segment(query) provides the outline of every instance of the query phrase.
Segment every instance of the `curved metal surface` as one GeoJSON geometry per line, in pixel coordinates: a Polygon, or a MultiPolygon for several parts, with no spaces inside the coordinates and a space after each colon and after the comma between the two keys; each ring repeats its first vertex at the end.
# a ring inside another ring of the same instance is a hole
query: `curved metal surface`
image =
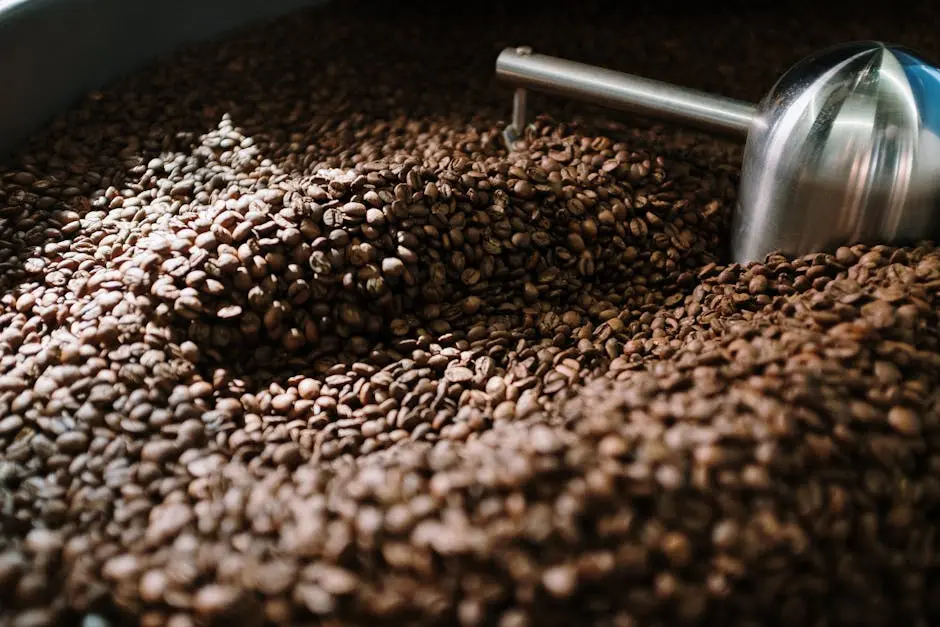
{"type": "Polygon", "coordinates": [[[735,213],[731,242],[734,261],[745,262],[757,260],[776,250],[798,255],[852,243],[904,243],[937,237],[940,191],[940,72],[905,49],[876,42],[858,42],[827,49],[799,63],[786,73],[761,103],[745,149],[738,209],[735,213]]]}
{"type": "Polygon", "coordinates": [[[536,53],[522,47],[504,49],[496,61],[496,73],[499,78],[515,86],[573,98],[632,113],[654,117],[662,121],[677,122],[705,130],[739,136],[746,135],[756,109],[752,104],[607,69],[536,53]]]}
{"type": "Polygon", "coordinates": [[[0,85],[3,91],[0,101],[0,156],[5,156],[26,136],[85,93],[185,44],[213,38],[228,30],[253,22],[272,18],[305,7],[322,4],[329,0],[162,0],[156,2],[137,0],[0,0],[0,85]]]}

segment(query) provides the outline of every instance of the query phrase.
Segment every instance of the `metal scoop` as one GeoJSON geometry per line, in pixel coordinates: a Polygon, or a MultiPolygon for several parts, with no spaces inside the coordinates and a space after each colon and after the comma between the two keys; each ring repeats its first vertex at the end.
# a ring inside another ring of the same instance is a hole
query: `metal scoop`
{"type": "Polygon", "coordinates": [[[801,255],[853,244],[904,244],[937,238],[940,214],[940,71],[903,48],[876,42],[857,42],[830,48],[799,62],[784,75],[757,106],[751,104],[596,67],[533,53],[526,47],[506,49],[497,57],[496,75],[516,87],[512,121],[506,133],[508,142],[516,141],[525,127],[527,89],[562,95],[707,131],[747,137],[730,243],[733,262],[759,261],[773,251],[801,255]]]}

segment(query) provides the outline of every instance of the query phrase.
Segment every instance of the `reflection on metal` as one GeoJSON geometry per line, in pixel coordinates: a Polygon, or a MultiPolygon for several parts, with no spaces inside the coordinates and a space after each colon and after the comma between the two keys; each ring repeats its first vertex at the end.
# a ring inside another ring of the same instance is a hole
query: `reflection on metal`
{"type": "MultiPolygon", "coordinates": [[[[504,50],[497,62],[497,74],[515,86],[568,96],[707,130],[747,136],[738,205],[732,220],[731,249],[734,262],[758,261],[774,250],[798,255],[853,243],[906,243],[937,238],[940,177],[940,72],[905,49],[876,42],[860,42],[833,47],[800,62],[785,74],[757,106],[612,71],[512,49],[504,50]]],[[[511,128],[518,132],[525,117],[524,102],[516,98],[511,128]]]]}
{"type": "MultiPolygon", "coordinates": [[[[706,130],[742,135],[747,133],[754,111],[753,105],[730,99],[614,71],[534,53],[527,47],[505,49],[497,58],[496,71],[500,78],[522,89],[530,89],[574,98],[643,115],[651,115],[663,120],[681,122],[706,130]]],[[[524,99],[519,107],[518,98],[514,106],[512,127],[519,134],[525,118],[524,99]]]]}
{"type": "Polygon", "coordinates": [[[940,184],[940,139],[938,135],[938,112],[940,108],[940,73],[905,50],[870,41],[836,47],[802,61],[784,75],[763,101],[746,145],[738,209],[733,225],[732,246],[737,260],[759,259],[776,248],[799,254],[855,242],[898,243],[935,238],[940,184]]]}

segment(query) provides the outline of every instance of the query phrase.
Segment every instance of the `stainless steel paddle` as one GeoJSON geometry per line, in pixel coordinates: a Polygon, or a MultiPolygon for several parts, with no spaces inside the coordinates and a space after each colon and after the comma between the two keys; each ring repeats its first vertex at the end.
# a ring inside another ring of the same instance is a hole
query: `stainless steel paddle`
{"type": "Polygon", "coordinates": [[[516,87],[512,121],[505,134],[510,143],[518,139],[526,123],[526,89],[570,97],[645,116],[746,139],[738,201],[732,225],[730,244],[734,262],[758,261],[774,250],[799,255],[856,243],[900,244],[937,238],[940,177],[940,71],[902,47],[875,42],[858,42],[832,47],[799,62],[784,75],[757,105],[536,53],[525,47],[505,49],[497,58],[496,75],[516,87]]]}

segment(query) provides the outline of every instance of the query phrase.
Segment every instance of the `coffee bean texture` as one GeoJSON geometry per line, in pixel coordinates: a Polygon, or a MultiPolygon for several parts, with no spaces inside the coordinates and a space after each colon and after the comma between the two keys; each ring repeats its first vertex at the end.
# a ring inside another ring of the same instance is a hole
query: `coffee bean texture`
{"type": "Polygon", "coordinates": [[[646,626],[925,627],[940,622],[940,251],[928,243],[900,249],[869,242],[796,258],[775,254],[747,266],[725,264],[727,233],[739,176],[741,145],[533,95],[534,123],[514,146],[501,143],[512,98],[491,76],[498,50],[514,44],[742,98],[757,99],[799,55],[836,41],[880,37],[939,54],[928,3],[901,17],[872,13],[863,20],[796,19],[800,11],[754,6],[665,13],[624,4],[555,7],[481,2],[445,9],[431,3],[341,2],[188,49],[86,97],[49,125],[0,170],[0,627],[273,625],[490,627],[646,626]]]}

